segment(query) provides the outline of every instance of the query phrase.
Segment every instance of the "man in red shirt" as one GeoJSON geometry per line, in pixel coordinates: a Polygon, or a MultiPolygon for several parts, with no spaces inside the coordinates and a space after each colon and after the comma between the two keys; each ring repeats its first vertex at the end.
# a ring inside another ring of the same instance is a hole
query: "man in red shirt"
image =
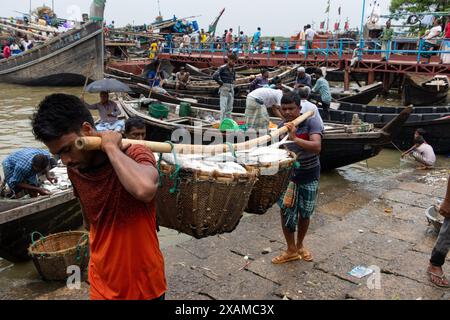
{"type": "Polygon", "coordinates": [[[3,49],[3,58],[6,59],[10,57],[11,55],[11,51],[9,46],[7,45],[5,45],[3,49]]]}
{"type": "Polygon", "coordinates": [[[227,47],[229,50],[232,46],[233,38],[233,30],[234,29],[230,28],[226,35],[226,41],[227,47]]]}
{"type": "Polygon", "coordinates": [[[35,137],[46,145],[53,154],[60,156],[62,161],[68,168],[69,177],[72,182],[75,194],[79,199],[85,220],[90,231],[90,244],[91,256],[89,266],[90,296],[92,300],[109,299],[122,299],[143,300],[164,299],[166,288],[163,257],[160,250],[156,230],[156,216],[154,198],[157,190],[158,174],[155,164],[155,157],[151,151],[141,146],[123,146],[121,135],[115,132],[96,133],[93,118],[83,102],[78,97],[62,94],[55,94],[45,98],[40,104],[37,111],[33,116],[32,124],[35,137]],[[83,136],[100,136],[102,140],[101,151],[93,151],[85,152],[77,150],[74,145],[76,139],[83,136]]]}

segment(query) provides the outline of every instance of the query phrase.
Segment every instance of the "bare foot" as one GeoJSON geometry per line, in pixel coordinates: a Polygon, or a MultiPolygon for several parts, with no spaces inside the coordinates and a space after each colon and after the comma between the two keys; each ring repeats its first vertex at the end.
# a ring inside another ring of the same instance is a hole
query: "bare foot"
{"type": "Polygon", "coordinates": [[[423,166],[425,165],[416,167],[416,170],[427,170],[427,166],[423,166]]]}

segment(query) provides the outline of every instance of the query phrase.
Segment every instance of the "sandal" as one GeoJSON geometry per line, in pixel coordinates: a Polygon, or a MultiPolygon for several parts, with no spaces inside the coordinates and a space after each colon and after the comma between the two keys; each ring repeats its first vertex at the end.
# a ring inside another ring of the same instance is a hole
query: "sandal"
{"type": "Polygon", "coordinates": [[[275,264],[281,264],[292,261],[299,260],[302,258],[297,254],[295,254],[291,255],[286,252],[283,252],[282,254],[272,259],[272,263],[275,264]]]}
{"type": "Polygon", "coordinates": [[[312,254],[305,248],[304,247],[300,249],[299,248],[298,253],[303,260],[307,262],[312,262],[313,260],[312,254]]]}
{"type": "Polygon", "coordinates": [[[448,279],[447,281],[445,274],[439,275],[438,274],[428,271],[427,272],[429,276],[429,279],[431,283],[440,288],[449,288],[449,286],[448,279]],[[433,277],[440,279],[438,280],[433,280],[434,278],[433,277]],[[447,284],[444,283],[447,282],[447,284]]]}

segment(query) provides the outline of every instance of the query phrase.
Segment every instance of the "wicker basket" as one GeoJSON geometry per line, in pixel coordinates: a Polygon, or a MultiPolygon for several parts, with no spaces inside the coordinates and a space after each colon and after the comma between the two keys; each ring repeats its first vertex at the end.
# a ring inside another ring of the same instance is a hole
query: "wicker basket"
{"type": "Polygon", "coordinates": [[[158,218],[158,223],[162,226],[190,235],[198,239],[222,233],[232,232],[237,226],[242,216],[254,184],[257,180],[255,171],[250,169],[246,174],[225,175],[216,173],[208,173],[185,169],[181,169],[179,176],[178,192],[173,193],[169,192],[175,183],[168,176],[175,171],[175,167],[165,164],[161,164],[161,184],[156,197],[156,203],[158,218]]]}
{"type": "Polygon", "coordinates": [[[261,166],[246,166],[250,169],[256,169],[258,172],[258,180],[255,185],[251,194],[245,211],[249,213],[258,214],[265,214],[279,199],[288,186],[293,170],[296,157],[294,153],[290,153],[290,159],[285,160],[278,163],[278,166],[271,165],[261,166]],[[275,174],[263,175],[264,171],[273,171],[279,170],[275,174]]]}
{"type": "Polygon", "coordinates": [[[29,254],[32,258],[36,268],[44,280],[61,281],[66,280],[68,276],[67,271],[67,267],[75,265],[79,267],[81,272],[85,270],[89,261],[89,233],[80,231],[69,231],[50,235],[46,237],[41,236],[41,239],[34,241],[34,232],[32,235],[32,243],[28,250],[29,254]]]}

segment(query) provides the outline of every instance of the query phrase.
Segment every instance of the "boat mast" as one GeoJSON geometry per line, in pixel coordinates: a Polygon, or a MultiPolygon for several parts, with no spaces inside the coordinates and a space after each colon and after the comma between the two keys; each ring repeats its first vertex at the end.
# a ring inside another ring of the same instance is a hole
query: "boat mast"
{"type": "Polygon", "coordinates": [[[161,13],[160,4],[160,0],[157,1],[158,6],[159,16],[162,17],[161,13]]]}
{"type": "Polygon", "coordinates": [[[362,16],[361,18],[360,35],[360,48],[358,58],[359,62],[362,58],[363,40],[363,34],[364,20],[365,12],[366,0],[363,0],[362,16]]]}
{"type": "Polygon", "coordinates": [[[213,36],[215,36],[215,32],[216,32],[217,25],[225,10],[225,8],[223,8],[219,14],[209,27],[209,33],[213,36]]]}

